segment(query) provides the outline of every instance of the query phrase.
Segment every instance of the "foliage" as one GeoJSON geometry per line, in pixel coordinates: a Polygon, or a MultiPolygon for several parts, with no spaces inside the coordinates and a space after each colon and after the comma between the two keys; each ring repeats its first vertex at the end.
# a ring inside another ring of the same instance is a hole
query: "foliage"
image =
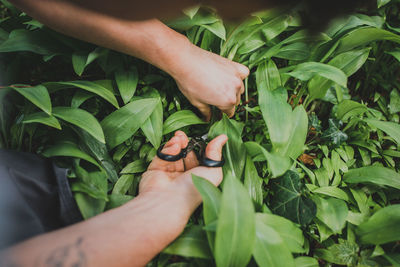
{"type": "Polygon", "coordinates": [[[8,62],[0,67],[2,82],[0,93],[0,147],[32,152],[54,159],[59,165],[70,169],[71,186],[83,217],[89,218],[106,210],[120,206],[136,196],[140,177],[156,153],[156,149],[178,129],[184,130],[189,136],[228,134],[229,140],[224,149],[225,164],[222,191],[200,177],[192,178],[203,198],[202,211],[194,214],[183,234],[151,262],[148,266],[318,266],[346,265],[351,266],[383,266],[400,264],[399,230],[400,104],[400,49],[400,8],[396,0],[379,0],[374,10],[367,10],[333,21],[324,32],[309,34],[299,22],[300,9],[294,9],[289,13],[278,10],[270,10],[256,13],[239,25],[224,24],[210,9],[197,7],[186,11],[184,16],[168,25],[185,34],[191,42],[203,48],[248,66],[252,72],[246,81],[245,95],[233,119],[224,117],[212,125],[203,122],[196,111],[180,93],[171,77],[142,61],[58,34],[9,6],[1,8],[0,29],[0,61],[8,62]]]}

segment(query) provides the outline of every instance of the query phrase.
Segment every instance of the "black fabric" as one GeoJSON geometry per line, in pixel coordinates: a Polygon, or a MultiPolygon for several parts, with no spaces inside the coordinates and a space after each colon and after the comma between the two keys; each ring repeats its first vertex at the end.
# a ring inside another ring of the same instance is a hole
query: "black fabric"
{"type": "Polygon", "coordinates": [[[58,229],[82,220],[82,218],[77,207],[70,189],[67,178],[67,170],[56,167],[50,160],[41,158],[33,154],[4,150],[0,149],[0,249],[4,248],[32,237],[39,234],[58,229]]]}

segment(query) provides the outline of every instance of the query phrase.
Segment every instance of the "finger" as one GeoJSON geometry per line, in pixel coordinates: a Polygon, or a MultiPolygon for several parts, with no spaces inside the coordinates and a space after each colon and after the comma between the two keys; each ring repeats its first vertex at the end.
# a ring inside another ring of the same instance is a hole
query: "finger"
{"type": "Polygon", "coordinates": [[[243,94],[245,91],[245,87],[243,83],[242,84],[240,90],[240,94],[243,94]]]}
{"type": "MultiPolygon", "coordinates": [[[[178,155],[181,151],[181,150],[187,146],[187,136],[182,132],[180,133],[175,133],[175,136],[173,137],[166,143],[161,151],[163,154],[170,155],[178,155]]],[[[183,161],[179,160],[174,162],[165,161],[156,156],[151,163],[148,168],[148,170],[161,170],[171,172],[183,171],[184,169],[183,161]]]]}
{"type": "Polygon", "coordinates": [[[206,148],[205,152],[205,156],[211,160],[220,161],[222,157],[222,149],[223,147],[226,143],[228,139],[228,137],[227,136],[223,134],[224,135],[219,135],[219,136],[210,141],[206,148]]]}
{"type": "Polygon", "coordinates": [[[174,135],[174,136],[178,136],[180,139],[181,150],[182,149],[183,149],[187,147],[189,140],[186,134],[182,131],[176,131],[174,135]]]}
{"type": "Polygon", "coordinates": [[[211,109],[209,105],[201,104],[200,104],[196,106],[203,115],[205,120],[206,121],[210,121],[211,117],[211,109]]]}
{"type": "Polygon", "coordinates": [[[240,104],[241,98],[241,94],[242,93],[238,92],[236,97],[237,97],[236,107],[237,106],[240,104]]]}
{"type": "Polygon", "coordinates": [[[239,75],[242,80],[249,76],[250,71],[249,70],[247,66],[246,68],[246,66],[239,63],[234,62],[237,70],[239,74],[239,75]]]}
{"type": "Polygon", "coordinates": [[[231,106],[227,108],[220,108],[220,109],[223,113],[227,114],[229,118],[233,117],[233,116],[235,112],[235,105],[231,106]]]}

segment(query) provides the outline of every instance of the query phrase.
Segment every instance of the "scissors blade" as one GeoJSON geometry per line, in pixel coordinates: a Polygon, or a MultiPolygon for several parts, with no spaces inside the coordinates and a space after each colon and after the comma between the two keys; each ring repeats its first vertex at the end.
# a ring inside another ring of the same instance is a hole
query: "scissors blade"
{"type": "Polygon", "coordinates": [[[202,134],[201,138],[203,141],[207,141],[208,137],[208,133],[207,133],[203,135],[202,134]]]}

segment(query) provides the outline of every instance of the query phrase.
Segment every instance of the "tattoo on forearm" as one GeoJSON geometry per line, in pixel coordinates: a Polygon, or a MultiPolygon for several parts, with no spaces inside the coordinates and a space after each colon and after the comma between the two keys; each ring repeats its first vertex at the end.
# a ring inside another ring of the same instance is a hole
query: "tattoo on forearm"
{"type": "Polygon", "coordinates": [[[75,243],[57,248],[54,250],[47,256],[43,265],[47,267],[82,267],[86,266],[86,257],[84,252],[81,246],[83,242],[83,237],[79,237],[75,243]]]}

